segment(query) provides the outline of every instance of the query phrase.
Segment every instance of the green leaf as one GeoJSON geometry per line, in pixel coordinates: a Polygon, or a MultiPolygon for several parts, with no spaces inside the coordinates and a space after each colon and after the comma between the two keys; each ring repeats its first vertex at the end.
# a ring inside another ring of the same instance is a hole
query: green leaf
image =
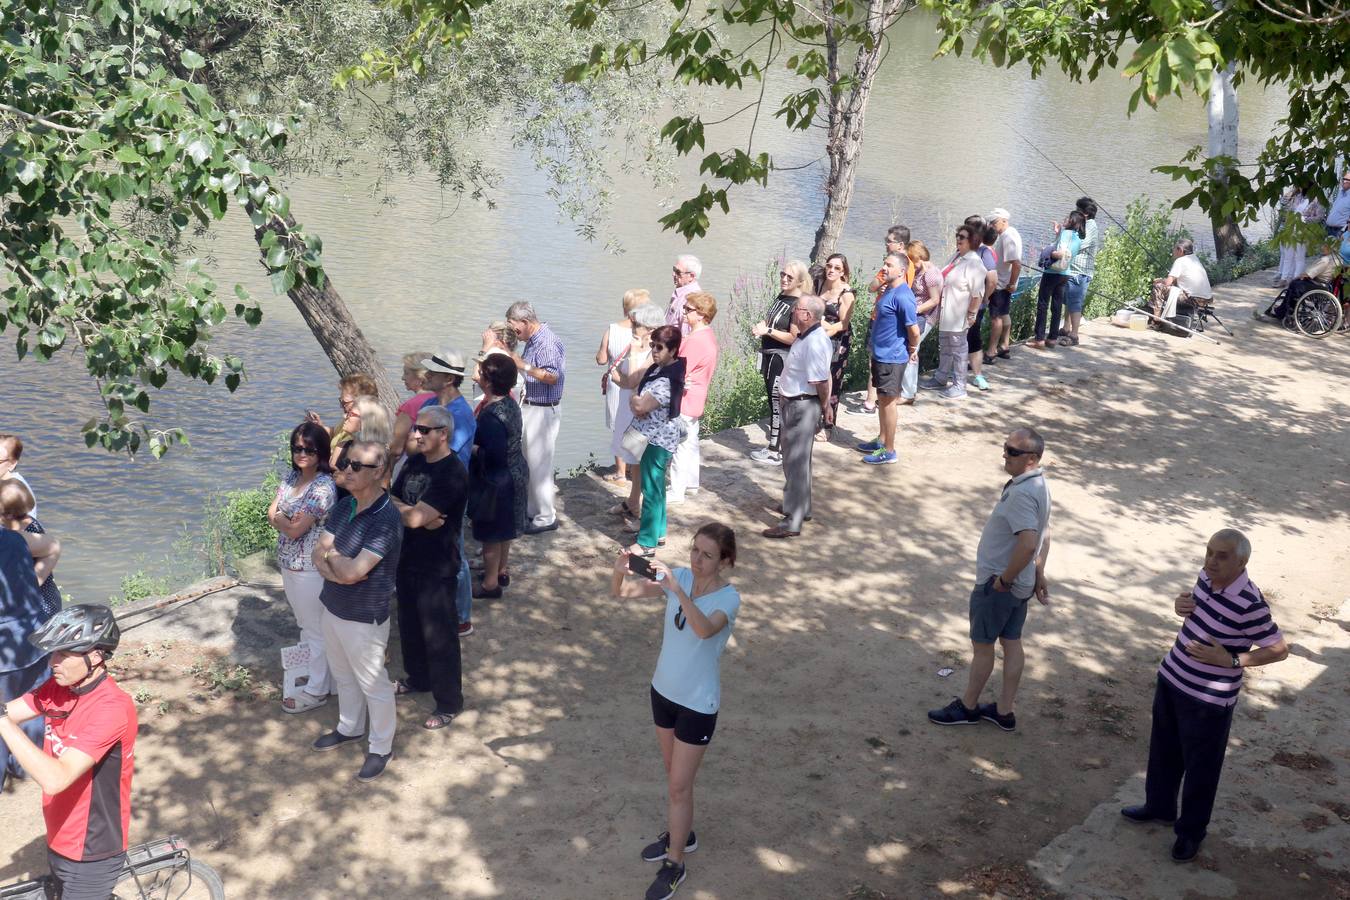
{"type": "Polygon", "coordinates": [[[183,66],[190,70],[196,70],[205,66],[206,62],[204,58],[198,53],[190,49],[185,49],[180,56],[180,60],[183,66]]]}

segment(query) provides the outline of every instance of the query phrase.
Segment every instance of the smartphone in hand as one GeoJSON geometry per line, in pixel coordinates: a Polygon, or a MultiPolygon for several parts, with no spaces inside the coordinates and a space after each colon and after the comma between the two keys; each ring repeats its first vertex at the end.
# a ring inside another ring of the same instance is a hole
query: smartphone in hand
{"type": "Polygon", "coordinates": [[[656,573],[649,560],[642,556],[634,554],[629,556],[628,563],[630,572],[651,581],[656,581],[656,573]]]}

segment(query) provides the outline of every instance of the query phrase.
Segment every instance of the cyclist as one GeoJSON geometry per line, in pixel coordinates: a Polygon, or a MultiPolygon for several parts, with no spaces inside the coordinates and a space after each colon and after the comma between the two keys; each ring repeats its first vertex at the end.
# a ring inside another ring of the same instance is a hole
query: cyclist
{"type": "Polygon", "coordinates": [[[35,690],[0,706],[0,738],[43,791],[42,804],[47,830],[48,862],[62,900],[108,900],[125,864],[137,719],[134,701],[108,674],[105,664],[119,643],[120,631],[108,606],[84,604],[64,608],[28,637],[30,642],[50,656],[51,677],[35,690]],[[37,749],[18,726],[37,716],[47,717],[43,749],[37,749]]]}

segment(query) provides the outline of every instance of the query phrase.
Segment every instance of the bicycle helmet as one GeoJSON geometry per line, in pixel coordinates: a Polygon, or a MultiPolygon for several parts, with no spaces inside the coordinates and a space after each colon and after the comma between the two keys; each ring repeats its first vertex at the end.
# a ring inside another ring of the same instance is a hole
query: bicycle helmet
{"type": "Polygon", "coordinates": [[[120,639],[120,630],[109,607],[95,604],[80,604],[68,607],[58,612],[29,637],[31,643],[45,652],[70,651],[80,653],[87,653],[97,649],[109,655],[118,646],[120,639]]]}

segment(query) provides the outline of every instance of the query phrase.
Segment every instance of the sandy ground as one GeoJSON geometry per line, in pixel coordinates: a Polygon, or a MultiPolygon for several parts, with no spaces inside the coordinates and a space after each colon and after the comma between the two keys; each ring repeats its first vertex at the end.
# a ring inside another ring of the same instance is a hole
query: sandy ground
{"type": "MultiPolygon", "coordinates": [[[[1087,323],[1081,348],[1042,354],[1023,349],[989,371],[993,391],[952,406],[926,397],[902,413],[902,465],[865,468],[850,444],[875,432],[853,399],[834,445],[817,445],[814,519],[801,539],[782,544],[758,537],[781,493],[781,472],[746,460],[760,429],[725,433],[706,446],[702,495],[673,511],[668,561],[681,562],[690,532],[710,518],[730,522],[741,536],[741,618],[723,663],[723,715],[696,788],[697,850],[681,898],[1079,897],[1350,897],[1350,776],[1348,547],[1350,338],[1315,341],[1251,321],[1250,309],[1268,295],[1266,274],[1219,290],[1218,305],[1237,335],[1217,345],[1087,323]],[[1247,675],[1214,823],[1199,864],[1180,868],[1168,861],[1169,832],[1124,824],[1115,808],[1140,798],[1155,667],[1178,628],[1169,598],[1193,582],[1208,534],[1228,524],[1246,529],[1255,547],[1250,567],[1294,649],[1287,661],[1247,675]],[[933,728],[924,718],[965,684],[966,605],[978,533],[999,489],[1001,438],[1021,422],[1044,432],[1054,503],[1051,607],[1031,609],[1018,730],[933,728]]],[[[638,860],[638,849],[664,827],[663,776],[648,714],[647,685],[660,642],[661,606],[609,599],[606,573],[619,536],[608,487],[586,477],[565,485],[563,529],[518,542],[507,598],[475,604],[476,634],[464,641],[468,711],[445,733],[419,729],[428,700],[401,701],[396,757],[385,777],[367,786],[353,782],[359,751],[312,754],[307,745],[334,722],[335,709],[284,717],[267,695],[212,684],[205,644],[248,656],[289,637],[277,590],[246,586],[196,603],[200,616],[131,630],[123,683],[144,693],[137,763],[135,837],[182,833],[223,874],[232,897],[638,898],[656,869],[638,860]]],[[[43,865],[37,790],[25,782],[0,799],[0,884],[43,865]]]]}

